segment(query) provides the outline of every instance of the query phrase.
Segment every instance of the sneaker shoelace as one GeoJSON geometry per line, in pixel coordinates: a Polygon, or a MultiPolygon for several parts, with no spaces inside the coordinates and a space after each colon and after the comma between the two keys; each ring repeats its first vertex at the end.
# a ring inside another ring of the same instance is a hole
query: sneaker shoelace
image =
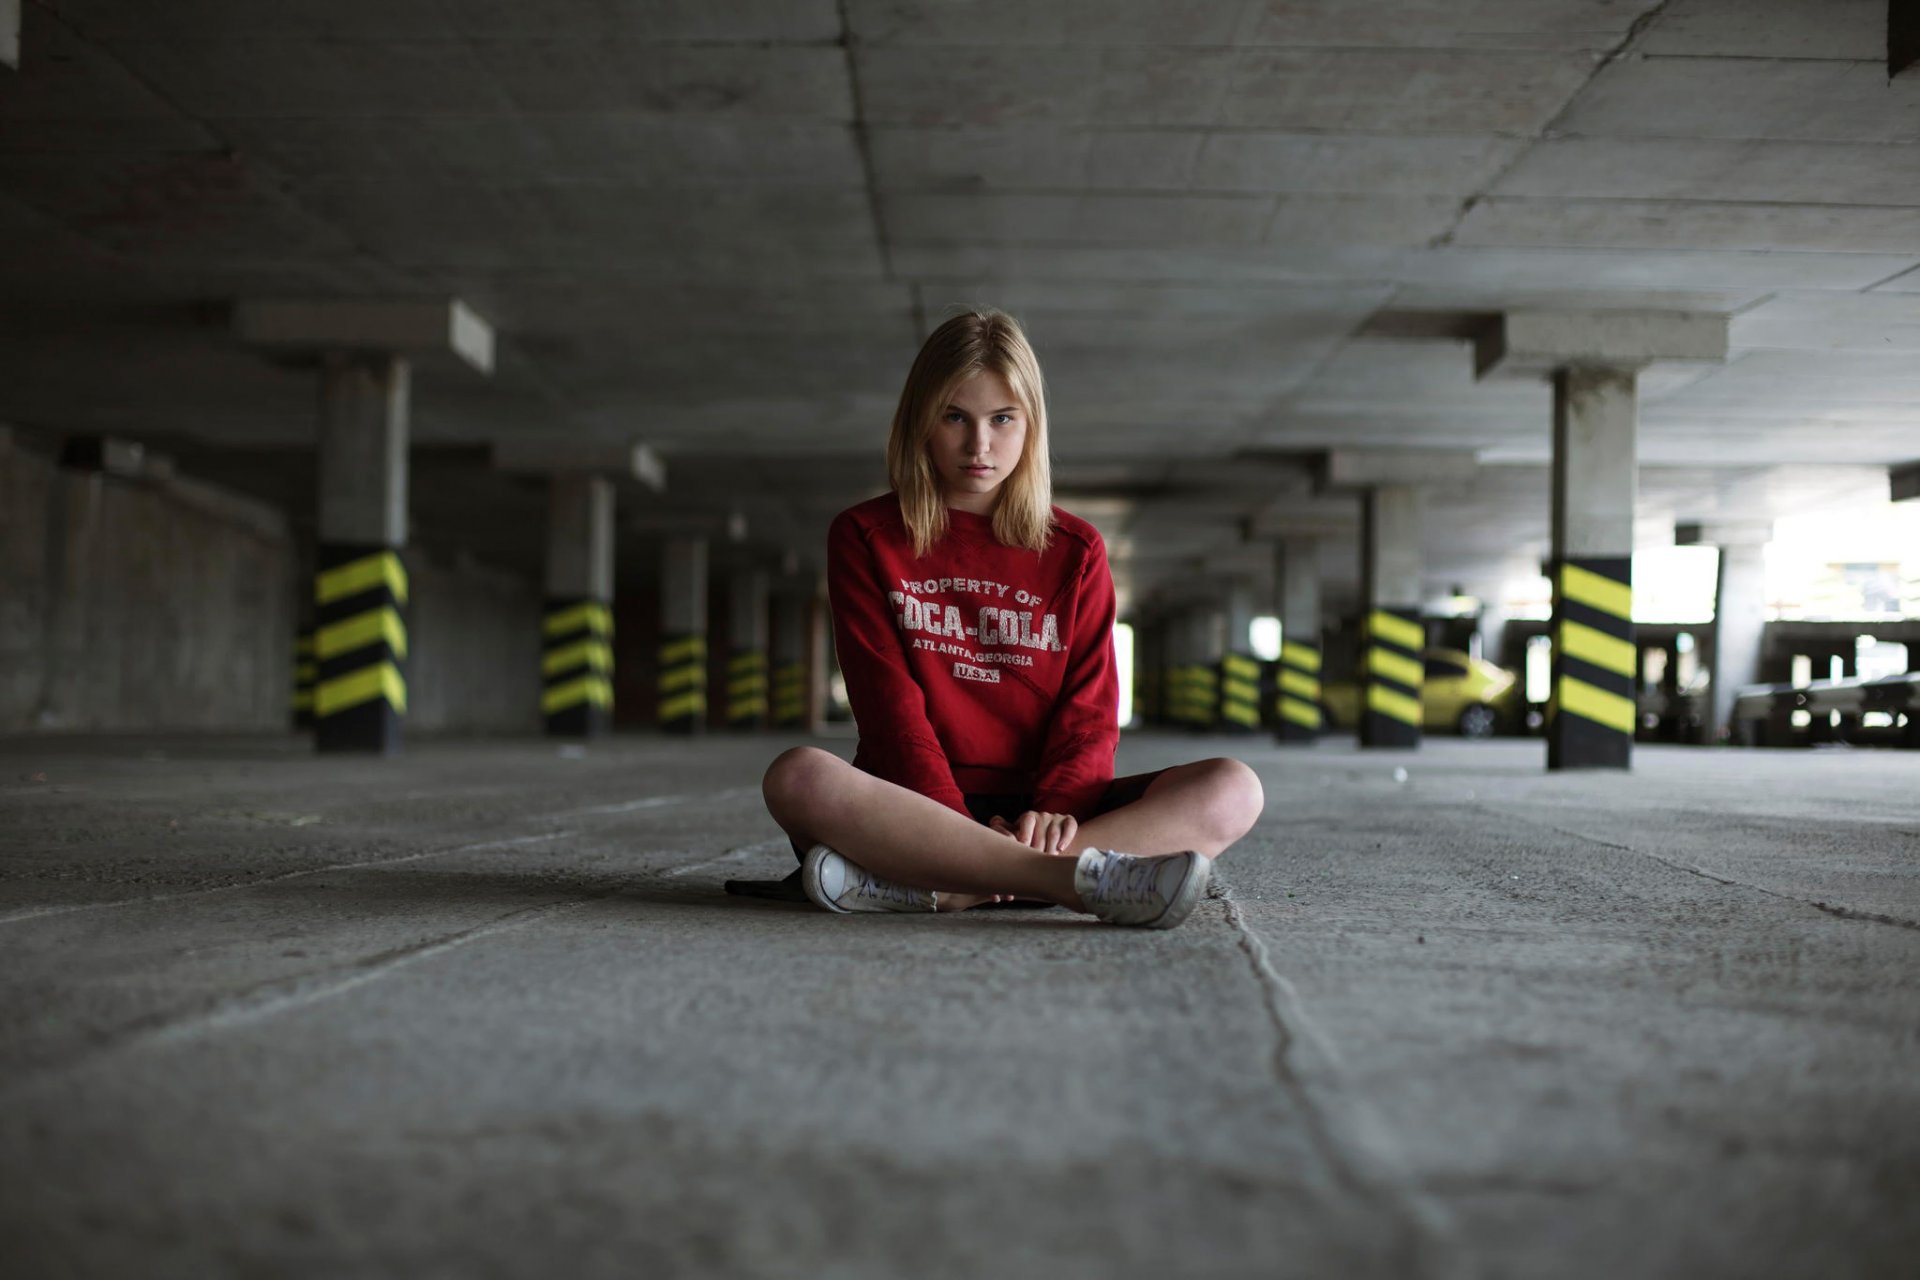
{"type": "Polygon", "coordinates": [[[913,891],[905,887],[885,880],[862,868],[859,873],[858,883],[854,895],[856,899],[874,899],[882,902],[910,905],[914,904],[913,891]]]}
{"type": "Polygon", "coordinates": [[[1098,872],[1093,895],[1099,900],[1117,905],[1133,905],[1153,903],[1159,900],[1156,882],[1157,863],[1144,858],[1109,855],[1098,872]]]}

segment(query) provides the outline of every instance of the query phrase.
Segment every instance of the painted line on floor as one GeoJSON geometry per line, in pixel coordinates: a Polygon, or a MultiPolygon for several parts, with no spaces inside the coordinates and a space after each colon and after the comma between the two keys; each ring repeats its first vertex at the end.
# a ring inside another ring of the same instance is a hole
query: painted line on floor
{"type": "MultiPolygon", "coordinates": [[[[343,995],[411,965],[473,943],[597,903],[620,901],[621,889],[611,888],[593,894],[516,910],[474,926],[297,977],[272,980],[213,1000],[197,1011],[175,1016],[159,1015],[136,1023],[64,1060],[30,1065],[21,1075],[0,1083],[0,1098],[25,1089],[44,1077],[68,1073],[96,1059],[146,1046],[179,1044],[209,1033],[240,1027],[343,995]]],[[[672,876],[770,851],[785,845],[783,840],[738,847],[722,855],[673,868],[663,873],[672,876]]],[[[511,838],[439,851],[445,853],[523,844],[568,833],[552,833],[547,836],[511,838]]],[[[350,869],[368,864],[345,864],[350,869]]]]}
{"type": "Polygon", "coordinates": [[[1309,1017],[1297,989],[1275,966],[1265,942],[1251,926],[1215,864],[1210,895],[1223,904],[1228,924],[1248,959],[1278,1039],[1273,1070],[1282,1087],[1296,1099],[1315,1146],[1338,1184],[1402,1222],[1397,1270],[1403,1274],[1451,1278],[1477,1274],[1466,1262],[1451,1216],[1418,1183],[1384,1121],[1355,1091],[1334,1041],[1309,1017]]]}
{"type": "Polygon", "coordinates": [[[1474,807],[1490,815],[1510,818],[1549,830],[1564,836],[1648,859],[1672,869],[1728,887],[1743,888],[1780,901],[1817,910],[1840,919],[1877,924],[1920,931],[1920,922],[1819,900],[1814,900],[1747,881],[1728,877],[1677,859],[1566,828],[1522,812],[1498,809],[1482,804],[1474,807]]]}
{"type": "MultiPolygon", "coordinates": [[[[131,898],[34,908],[0,914],[0,926],[78,913],[160,904],[267,886],[318,875],[394,866],[425,859],[542,842],[579,834],[574,828],[465,844],[378,859],[337,863],[285,872],[277,875],[197,889],[131,898]]],[[[549,821],[574,817],[622,814],[705,800],[721,802],[760,792],[757,787],[650,797],[612,804],[535,815],[526,821],[549,821]]]]}
{"type": "Polygon", "coordinates": [[[675,878],[718,865],[742,862],[754,857],[790,849],[790,842],[785,836],[778,838],[738,847],[716,857],[680,866],[662,873],[663,878],[675,878]]]}
{"type": "Polygon", "coordinates": [[[515,910],[478,925],[427,940],[398,947],[343,965],[296,977],[274,980],[211,1000],[197,1010],[171,1015],[163,1014],[141,1020],[62,1059],[34,1064],[0,1086],[0,1098],[29,1088],[44,1078],[70,1073],[96,1060],[145,1047],[176,1045],[210,1033],[236,1028],[326,1001],[372,983],[413,964],[502,933],[610,898],[612,891],[515,910]]]}
{"type": "Polygon", "coordinates": [[[550,819],[623,814],[698,800],[722,801],[760,795],[760,788],[755,786],[723,789],[719,791],[693,794],[648,797],[629,801],[561,811],[543,816],[550,819]]]}

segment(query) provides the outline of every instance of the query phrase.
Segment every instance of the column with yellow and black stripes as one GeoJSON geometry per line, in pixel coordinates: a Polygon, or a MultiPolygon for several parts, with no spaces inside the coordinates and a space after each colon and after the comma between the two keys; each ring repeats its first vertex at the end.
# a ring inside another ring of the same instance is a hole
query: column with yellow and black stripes
{"type": "Polygon", "coordinates": [[[399,751],[407,705],[406,677],[408,577],[396,547],[323,542],[318,546],[313,651],[316,668],[313,702],[316,747],[322,752],[371,752],[388,754],[399,751]]]}
{"type": "Polygon", "coordinates": [[[1228,732],[1254,732],[1260,728],[1260,663],[1250,655],[1230,651],[1222,657],[1218,669],[1217,727],[1228,732]]]}
{"type": "Polygon", "coordinates": [[[1548,769],[1629,768],[1637,716],[1638,658],[1632,623],[1631,555],[1637,488],[1637,375],[1631,368],[1567,367],[1553,375],[1554,447],[1552,470],[1552,547],[1550,569],[1554,590],[1552,681],[1547,710],[1548,769]]]}
{"type": "Polygon", "coordinates": [[[689,534],[669,537],[663,552],[657,683],[656,720],[660,728],[670,733],[693,734],[704,732],[708,717],[707,633],[708,613],[708,544],[705,536],[689,534]]]}
{"type": "Polygon", "coordinates": [[[803,730],[810,726],[811,704],[807,658],[807,633],[813,599],[813,578],[790,575],[772,595],[770,609],[771,718],[776,729],[803,730]]]}
{"type": "Polygon", "coordinates": [[[549,596],[543,626],[542,711],[547,734],[558,737],[589,738],[601,736],[610,729],[613,703],[613,623],[609,602],[594,596],[549,596]]]}
{"type": "Polygon", "coordinates": [[[1366,748],[1417,748],[1421,740],[1424,636],[1419,606],[1424,566],[1421,492],[1409,484],[1382,484],[1369,489],[1363,497],[1363,598],[1366,603],[1363,632],[1364,652],[1361,668],[1362,695],[1359,710],[1359,743],[1366,748]]]}
{"type": "Polygon", "coordinates": [[[1550,769],[1582,767],[1628,768],[1636,720],[1637,654],[1631,612],[1631,558],[1623,557],[1582,557],[1553,566],[1554,605],[1552,686],[1548,707],[1548,764],[1550,769]]]}
{"type": "Polygon", "coordinates": [[[1321,652],[1318,644],[1284,639],[1281,647],[1276,693],[1276,740],[1283,743],[1311,743],[1319,737],[1322,726],[1321,695],[1321,652]]]}
{"type": "Polygon", "coordinates": [[[612,610],[615,495],[611,479],[591,473],[554,473],[549,479],[549,514],[545,572],[546,602],[542,641],[542,713],[547,734],[558,737],[591,738],[607,733],[612,723],[614,658],[612,610]]]}
{"type": "Polygon", "coordinates": [[[313,627],[304,624],[296,631],[292,669],[291,717],[295,730],[307,730],[313,727],[314,690],[317,672],[313,648],[314,638],[313,627]]]}
{"type": "Polygon", "coordinates": [[[1212,623],[1218,658],[1214,665],[1217,694],[1212,727],[1226,733],[1252,733],[1260,728],[1260,665],[1251,653],[1253,620],[1260,611],[1253,583],[1238,578],[1227,585],[1224,612],[1215,612],[1212,623]]]}
{"type": "Polygon", "coordinates": [[[766,571],[756,568],[736,568],[728,577],[728,652],[726,702],[726,725],[733,730],[753,730],[766,726],[769,712],[769,585],[766,571]]]}
{"type": "Polygon", "coordinates": [[[408,576],[400,555],[407,538],[410,364],[400,357],[366,353],[334,353],[324,359],[318,451],[318,523],[313,582],[314,740],[318,751],[394,753],[400,749],[407,708],[408,576]]]}
{"type": "Polygon", "coordinates": [[[1308,744],[1318,739],[1322,726],[1321,667],[1321,607],[1319,542],[1313,538],[1290,536],[1281,541],[1276,554],[1282,642],[1277,672],[1273,721],[1276,741],[1285,744],[1308,744]]]}

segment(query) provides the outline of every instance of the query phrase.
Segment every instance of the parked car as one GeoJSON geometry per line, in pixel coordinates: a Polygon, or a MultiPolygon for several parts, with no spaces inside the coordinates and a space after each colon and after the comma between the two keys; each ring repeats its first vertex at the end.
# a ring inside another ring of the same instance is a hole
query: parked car
{"type": "MultiPolygon", "coordinates": [[[[1422,695],[1423,727],[1426,731],[1454,731],[1467,738],[1486,739],[1502,728],[1517,725],[1524,713],[1521,684],[1515,674],[1458,650],[1434,648],[1425,651],[1422,695]]],[[[1348,728],[1357,724],[1361,690],[1354,683],[1328,683],[1322,689],[1323,712],[1326,728],[1348,728]]]]}

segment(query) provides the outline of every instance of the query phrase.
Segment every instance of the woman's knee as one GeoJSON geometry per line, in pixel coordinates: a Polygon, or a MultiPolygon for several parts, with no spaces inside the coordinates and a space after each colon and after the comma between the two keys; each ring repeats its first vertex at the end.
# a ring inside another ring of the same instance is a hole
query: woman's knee
{"type": "Polygon", "coordinates": [[[805,811],[811,802],[827,794],[830,788],[830,780],[837,766],[844,767],[844,761],[819,748],[803,746],[784,751],[772,761],[763,778],[762,789],[766,804],[775,817],[796,816],[805,811]]]}
{"type": "Polygon", "coordinates": [[[1257,775],[1250,767],[1237,759],[1221,757],[1196,762],[1211,792],[1207,809],[1219,826],[1218,835],[1226,844],[1239,839],[1255,824],[1264,808],[1264,791],[1257,775]]]}

